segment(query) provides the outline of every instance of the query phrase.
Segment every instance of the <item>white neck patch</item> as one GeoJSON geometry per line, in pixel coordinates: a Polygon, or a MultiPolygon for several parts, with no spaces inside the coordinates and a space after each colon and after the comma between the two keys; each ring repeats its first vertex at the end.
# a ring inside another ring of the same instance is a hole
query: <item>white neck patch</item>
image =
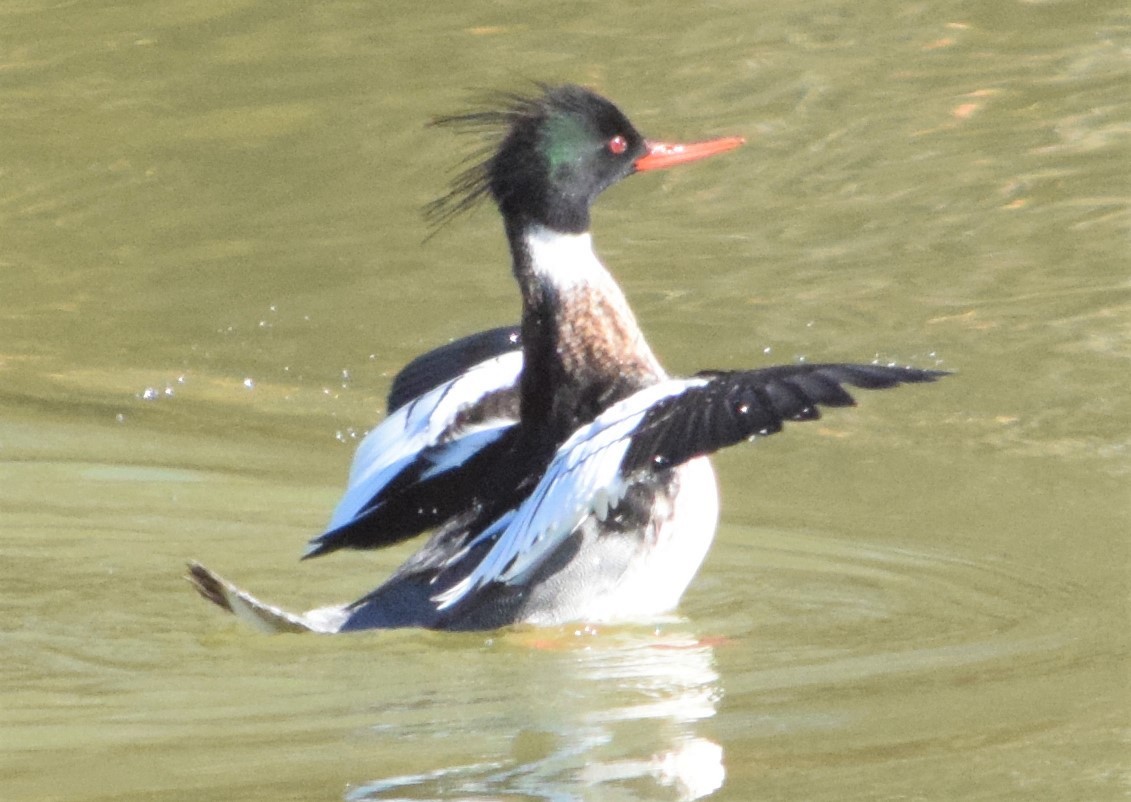
{"type": "MultiPolygon", "coordinates": [[[[564,296],[602,297],[616,321],[615,328],[622,334],[629,334],[627,346],[634,353],[647,359],[656,376],[666,375],[645,341],[621,288],[593,252],[591,235],[587,232],[579,234],[566,234],[548,229],[542,226],[535,226],[525,232],[525,242],[532,264],[532,271],[539,282],[555,289],[564,296]]],[[[605,320],[603,325],[610,325],[613,321],[605,320]]]]}
{"type": "Polygon", "coordinates": [[[541,226],[534,226],[525,233],[525,240],[535,274],[546,283],[564,290],[575,287],[589,286],[607,291],[610,285],[615,286],[611,276],[593,252],[591,233],[571,234],[557,232],[541,226]]]}

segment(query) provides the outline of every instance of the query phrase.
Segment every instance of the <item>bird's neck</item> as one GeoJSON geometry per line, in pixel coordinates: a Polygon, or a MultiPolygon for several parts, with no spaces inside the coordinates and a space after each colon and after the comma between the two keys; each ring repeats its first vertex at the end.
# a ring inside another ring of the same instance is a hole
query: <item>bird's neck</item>
{"type": "Polygon", "coordinates": [[[543,425],[557,438],[593,418],[609,405],[666,376],[647,343],[621,290],[594,253],[590,233],[562,233],[537,224],[512,225],[508,220],[508,232],[515,272],[523,297],[522,337],[524,353],[521,408],[523,421],[543,425]]]}

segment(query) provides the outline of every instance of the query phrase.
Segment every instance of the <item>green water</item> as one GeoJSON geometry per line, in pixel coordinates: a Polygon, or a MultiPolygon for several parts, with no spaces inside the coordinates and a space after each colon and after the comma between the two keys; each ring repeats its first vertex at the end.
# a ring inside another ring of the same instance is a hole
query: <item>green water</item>
{"type": "Polygon", "coordinates": [[[1122,2],[704,4],[249,3],[8,4],[0,8],[0,797],[6,800],[463,799],[635,800],[1122,799],[1131,794],[1129,601],[1131,504],[1131,16],[1122,2]],[[258,636],[204,605],[180,578],[192,558],[295,610],[353,598],[371,588],[408,553],[345,554],[298,565],[302,544],[328,520],[358,437],[375,422],[391,375],[418,351],[519,314],[499,224],[486,208],[431,237],[419,214],[475,145],[423,123],[466,106],[472,89],[521,89],[528,80],[586,82],[615,99],[649,137],[747,136],[745,149],[673,173],[635,177],[603,196],[594,218],[597,249],[623,284],[657,352],[674,373],[810,360],[894,361],[957,371],[945,383],[861,396],[861,406],[718,456],[724,513],[716,544],[675,621],[657,628],[450,635],[401,631],[332,638],[258,636]]]}

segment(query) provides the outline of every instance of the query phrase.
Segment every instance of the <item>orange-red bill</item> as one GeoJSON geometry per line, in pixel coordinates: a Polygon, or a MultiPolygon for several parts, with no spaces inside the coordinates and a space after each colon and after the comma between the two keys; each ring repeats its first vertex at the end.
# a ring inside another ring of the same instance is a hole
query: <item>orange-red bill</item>
{"type": "Polygon", "coordinates": [[[637,171],[643,171],[666,168],[702,159],[732,150],[744,144],[744,137],[722,137],[722,138],[687,144],[681,144],[646,141],[647,153],[635,161],[634,166],[637,171]]]}

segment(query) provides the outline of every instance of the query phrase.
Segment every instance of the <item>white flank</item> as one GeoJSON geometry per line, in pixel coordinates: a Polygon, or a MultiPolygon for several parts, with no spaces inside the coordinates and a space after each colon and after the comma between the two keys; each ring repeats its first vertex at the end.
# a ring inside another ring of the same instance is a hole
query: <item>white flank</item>
{"type": "Polygon", "coordinates": [[[638,621],[661,615],[674,609],[701,565],[713,539],[718,517],[718,494],[714,474],[709,459],[705,456],[690,460],[676,468],[676,490],[670,510],[655,521],[654,542],[630,566],[612,592],[593,598],[577,612],[578,618],[593,622],[638,621]]]}
{"type": "MultiPolygon", "coordinates": [[[[459,412],[491,393],[512,386],[517,382],[522,366],[522,351],[512,351],[476,364],[462,374],[404,405],[369,432],[357,449],[351,468],[348,488],[336,508],[329,524],[331,530],[351,521],[370,500],[425,449],[435,445],[441,436],[450,428],[459,412]]],[[[502,434],[503,430],[516,421],[509,419],[499,419],[469,429],[459,435],[472,438],[465,446],[459,446],[460,437],[452,441],[452,449],[437,455],[437,463],[428,475],[433,475],[454,466],[502,434]]]]}
{"type": "MultiPolygon", "coordinates": [[[[638,392],[606,410],[591,423],[579,429],[559,448],[541,480],[529,498],[521,505],[486,556],[465,579],[434,598],[440,610],[450,607],[488,581],[519,582],[532,573],[589,514],[604,515],[619,502],[633,478],[620,475],[620,466],[635,430],[650,408],[659,401],[708,383],[706,379],[669,379],[638,392]]],[[[472,545],[494,535],[499,526],[494,525],[475,540],[472,545]]]]}

